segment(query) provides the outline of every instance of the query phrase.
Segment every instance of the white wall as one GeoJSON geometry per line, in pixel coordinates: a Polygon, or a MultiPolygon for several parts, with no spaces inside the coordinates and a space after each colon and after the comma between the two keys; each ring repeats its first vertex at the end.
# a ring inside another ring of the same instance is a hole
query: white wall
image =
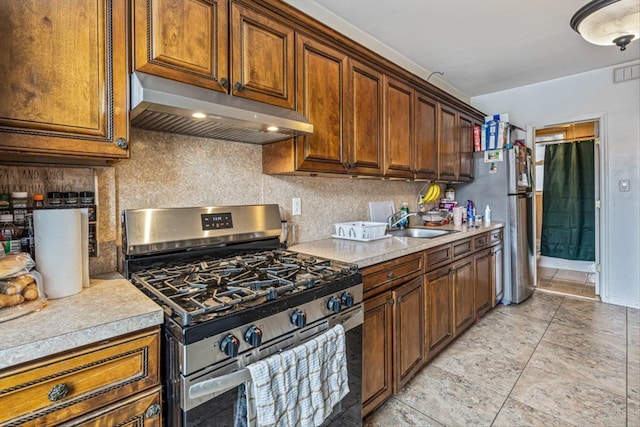
{"type": "Polygon", "coordinates": [[[509,113],[510,121],[523,128],[527,126],[539,127],[544,124],[564,123],[579,117],[603,117],[602,139],[604,168],[602,201],[604,205],[602,213],[605,222],[602,232],[601,254],[602,258],[601,297],[604,302],[632,307],[640,308],[640,79],[614,84],[612,67],[476,97],[471,100],[473,106],[487,113],[509,113]],[[628,179],[631,184],[629,192],[619,192],[618,181],[628,179]]]}

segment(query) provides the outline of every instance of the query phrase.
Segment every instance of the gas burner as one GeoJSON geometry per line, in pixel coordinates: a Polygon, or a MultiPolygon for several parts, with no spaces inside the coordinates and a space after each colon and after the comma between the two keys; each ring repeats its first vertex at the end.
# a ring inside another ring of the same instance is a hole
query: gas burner
{"type": "Polygon", "coordinates": [[[335,280],[343,275],[353,274],[355,266],[283,250],[272,250],[218,258],[210,258],[184,263],[168,264],[161,268],[144,270],[134,274],[131,278],[146,288],[150,288],[156,296],[169,303],[173,309],[188,325],[202,315],[210,315],[219,316],[266,302],[276,300],[284,296],[322,286],[335,280]]]}

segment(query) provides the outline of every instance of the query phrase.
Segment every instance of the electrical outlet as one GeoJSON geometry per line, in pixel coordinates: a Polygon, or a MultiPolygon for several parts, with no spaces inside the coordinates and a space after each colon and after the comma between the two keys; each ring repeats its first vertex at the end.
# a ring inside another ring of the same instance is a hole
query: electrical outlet
{"type": "Polygon", "coordinates": [[[299,198],[292,198],[292,215],[297,216],[297,215],[301,215],[301,199],[299,198]]]}
{"type": "Polygon", "coordinates": [[[619,191],[622,192],[629,192],[630,190],[630,180],[626,179],[624,180],[619,180],[619,191]]]}

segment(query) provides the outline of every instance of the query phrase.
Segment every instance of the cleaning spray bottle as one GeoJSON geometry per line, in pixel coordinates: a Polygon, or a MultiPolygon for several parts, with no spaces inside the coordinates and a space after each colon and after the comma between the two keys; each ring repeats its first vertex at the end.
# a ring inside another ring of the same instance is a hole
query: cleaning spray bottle
{"type": "Polygon", "coordinates": [[[475,225],[475,210],[474,205],[472,200],[468,200],[467,207],[467,227],[474,227],[475,225]]]}

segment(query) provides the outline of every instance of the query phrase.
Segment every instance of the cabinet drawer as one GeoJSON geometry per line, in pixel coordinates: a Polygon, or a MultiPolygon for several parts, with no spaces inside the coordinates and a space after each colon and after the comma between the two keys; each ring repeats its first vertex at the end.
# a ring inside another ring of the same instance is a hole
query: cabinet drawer
{"type": "Polygon", "coordinates": [[[452,257],[451,244],[446,244],[425,251],[425,256],[426,260],[425,263],[426,271],[430,271],[436,268],[446,264],[450,262],[452,257]]]}
{"type": "Polygon", "coordinates": [[[149,392],[145,392],[132,397],[116,404],[107,407],[84,417],[78,418],[64,424],[65,427],[77,426],[88,427],[116,426],[131,427],[143,426],[146,427],[162,427],[162,421],[161,398],[162,394],[160,385],[158,387],[149,392]]]}
{"type": "Polygon", "coordinates": [[[396,285],[411,279],[423,273],[423,255],[420,251],[419,253],[409,255],[393,260],[362,269],[364,297],[367,298],[384,291],[396,285]]]}
{"type": "Polygon", "coordinates": [[[473,249],[472,238],[468,238],[466,239],[460,240],[452,243],[452,256],[454,260],[462,257],[472,253],[473,249]]]}
{"type": "Polygon", "coordinates": [[[3,409],[0,413],[0,424],[10,421],[27,425],[53,425],[69,420],[126,397],[159,384],[159,371],[158,367],[160,338],[159,327],[152,330],[118,338],[11,369],[0,374],[0,405],[3,409]]]}
{"type": "Polygon", "coordinates": [[[499,243],[503,240],[503,229],[499,229],[493,231],[489,233],[489,244],[492,246],[499,243]]]}
{"type": "Polygon", "coordinates": [[[489,233],[484,233],[482,234],[474,237],[473,240],[473,248],[474,250],[478,250],[484,248],[488,246],[490,242],[490,238],[489,233]]]}

